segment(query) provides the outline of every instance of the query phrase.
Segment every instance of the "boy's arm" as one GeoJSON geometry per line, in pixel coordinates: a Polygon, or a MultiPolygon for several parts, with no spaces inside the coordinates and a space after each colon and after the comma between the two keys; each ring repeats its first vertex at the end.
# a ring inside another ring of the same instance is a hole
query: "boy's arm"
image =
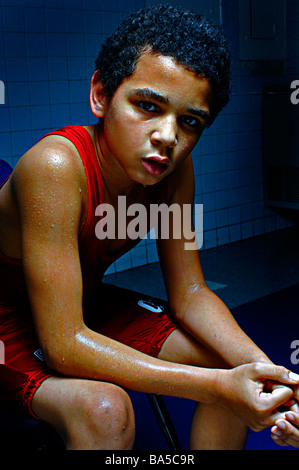
{"type": "MultiPolygon", "coordinates": [[[[181,239],[161,239],[157,241],[159,256],[166,286],[168,298],[171,310],[183,328],[201,343],[219,354],[230,366],[234,367],[244,363],[261,362],[271,362],[267,357],[249,338],[240,328],[227,308],[223,303],[207,286],[201,268],[198,250],[185,250],[185,240],[182,235],[181,239]]],[[[194,181],[192,160],[189,156],[180,168],[179,172],[172,174],[170,186],[174,188],[170,203],[186,204],[193,205],[194,195],[194,181]]],[[[185,224],[185,230],[189,224],[185,224]]]]}
{"type": "Polygon", "coordinates": [[[54,148],[49,147],[43,142],[29,151],[17,164],[13,177],[13,187],[21,222],[22,262],[37,334],[47,364],[53,369],[66,375],[109,381],[134,390],[175,395],[202,401],[213,401],[215,397],[215,382],[217,378],[215,371],[196,370],[189,367],[165,362],[148,356],[99,334],[87,328],[83,321],[82,302],[82,280],[78,246],[78,235],[82,220],[82,215],[84,206],[82,186],[81,169],[76,151],[63,144],[54,148]],[[190,388],[190,380],[194,386],[190,388]]]}
{"type": "Polygon", "coordinates": [[[84,324],[82,310],[82,284],[78,245],[78,234],[82,221],[83,208],[81,171],[76,161],[76,154],[70,158],[71,150],[43,148],[42,156],[39,151],[43,146],[37,146],[18,162],[13,178],[14,191],[21,220],[22,259],[37,334],[48,365],[64,375],[108,381],[133,390],[182,397],[207,403],[218,402],[233,409],[252,429],[271,425],[281,416],[274,411],[279,404],[285,402],[291,393],[286,387],[276,396],[262,394],[263,384],[261,377],[280,378],[285,384],[293,384],[287,370],[270,365],[248,365],[232,370],[215,370],[198,368],[166,362],[148,356],[90,330],[84,324]]]}

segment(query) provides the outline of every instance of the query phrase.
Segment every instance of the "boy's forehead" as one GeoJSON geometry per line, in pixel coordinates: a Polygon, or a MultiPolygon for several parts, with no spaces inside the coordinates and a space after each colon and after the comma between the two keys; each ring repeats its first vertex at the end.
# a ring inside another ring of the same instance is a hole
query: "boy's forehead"
{"type": "Polygon", "coordinates": [[[152,89],[160,93],[172,94],[176,91],[180,91],[180,94],[185,94],[197,96],[204,93],[207,100],[210,94],[210,85],[207,79],[201,77],[190,71],[177,62],[173,57],[146,52],[141,55],[136,64],[135,69],[132,75],[124,80],[123,84],[128,90],[136,88],[142,88],[152,89]]]}
{"type": "Polygon", "coordinates": [[[162,76],[166,76],[170,74],[183,73],[189,73],[189,71],[183,67],[180,63],[170,56],[165,55],[146,51],[141,54],[136,64],[133,76],[138,76],[145,71],[152,72],[158,71],[162,76]]]}

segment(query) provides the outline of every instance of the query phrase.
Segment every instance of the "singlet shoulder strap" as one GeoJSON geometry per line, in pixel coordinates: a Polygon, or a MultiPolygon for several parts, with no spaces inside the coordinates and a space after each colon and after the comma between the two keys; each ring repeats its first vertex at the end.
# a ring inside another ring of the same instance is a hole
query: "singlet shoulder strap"
{"type": "Polygon", "coordinates": [[[69,126],[56,130],[45,135],[43,138],[52,135],[59,135],[64,137],[71,141],[75,146],[80,156],[84,166],[87,180],[88,190],[88,212],[86,222],[83,229],[80,234],[80,239],[83,240],[91,230],[94,236],[94,216],[96,207],[100,204],[104,203],[105,197],[104,185],[96,153],[92,139],[86,128],[77,125],[75,126],[69,126]]]}

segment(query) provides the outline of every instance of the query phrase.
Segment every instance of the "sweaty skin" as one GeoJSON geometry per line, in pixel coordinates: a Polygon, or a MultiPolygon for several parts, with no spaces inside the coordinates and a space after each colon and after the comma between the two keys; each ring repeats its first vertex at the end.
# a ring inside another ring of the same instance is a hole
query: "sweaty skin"
{"type": "MultiPolygon", "coordinates": [[[[299,382],[290,377],[287,370],[273,365],[269,359],[242,331],[220,299],[208,289],[203,276],[197,251],[184,250],[185,239],[158,240],[158,249],[171,310],[196,346],[196,364],[190,358],[189,365],[173,363],[173,346],[170,353],[170,342],[163,347],[159,358],[155,359],[105,337],[87,327],[83,321],[82,304],[82,281],[78,248],[78,234],[84,226],[87,212],[87,184],[82,162],[74,146],[68,141],[60,137],[51,136],[42,140],[26,153],[17,164],[12,177],[0,192],[0,250],[7,255],[22,260],[37,333],[47,364],[55,370],[67,376],[101,380],[139,391],[189,398],[198,402],[223,405],[231,410],[253,429],[258,430],[271,425],[285,416],[277,411],[277,407],[288,400],[293,394],[291,386],[299,382]],[[276,393],[263,393],[266,379],[276,380],[291,387],[281,387],[276,393]],[[224,364],[234,369],[222,369],[224,364]]],[[[191,153],[208,122],[210,114],[211,87],[208,81],[195,75],[176,63],[172,58],[144,53],[138,62],[134,74],[123,82],[110,102],[106,99],[99,75],[95,72],[91,85],[91,107],[94,114],[101,119],[97,126],[87,126],[96,148],[105,186],[105,201],[116,207],[117,195],[127,195],[127,204],[142,201],[147,188],[161,182],[166,187],[169,203],[193,204],[194,192],[194,180],[191,153]]],[[[105,250],[110,253],[117,252],[127,241],[119,240],[105,240],[105,250]]],[[[36,412],[43,413],[36,403],[36,412]]]]}

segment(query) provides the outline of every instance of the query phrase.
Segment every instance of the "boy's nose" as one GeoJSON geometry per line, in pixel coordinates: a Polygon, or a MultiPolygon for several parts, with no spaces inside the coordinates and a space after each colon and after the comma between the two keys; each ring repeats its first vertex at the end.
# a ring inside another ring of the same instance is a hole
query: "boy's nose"
{"type": "Polygon", "coordinates": [[[156,126],[155,130],[152,133],[151,138],[152,144],[156,146],[161,144],[166,147],[172,148],[177,145],[177,124],[175,119],[170,117],[171,118],[164,119],[159,122],[159,126],[156,126]]]}

